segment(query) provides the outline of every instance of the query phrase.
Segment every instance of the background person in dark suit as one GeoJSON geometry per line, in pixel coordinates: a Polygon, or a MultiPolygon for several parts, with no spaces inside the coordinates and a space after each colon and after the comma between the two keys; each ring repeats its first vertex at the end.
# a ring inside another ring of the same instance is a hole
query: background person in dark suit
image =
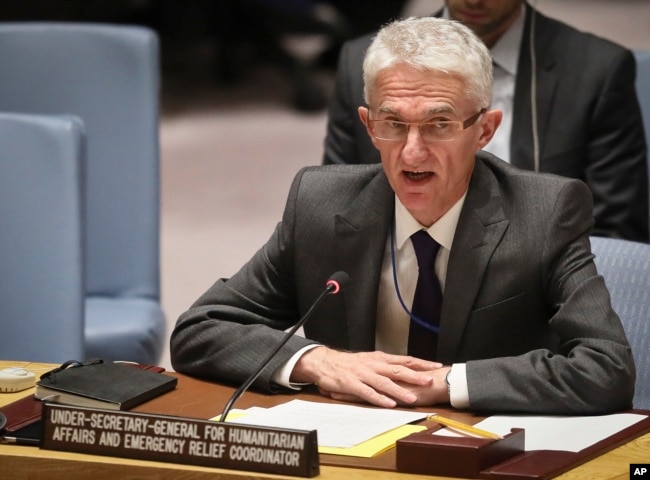
{"type": "MultiPolygon", "coordinates": [[[[445,0],[446,8],[435,15],[457,19],[471,28],[489,47],[495,63],[494,107],[505,112],[502,125],[493,140],[485,148],[515,166],[529,170],[553,173],[582,180],[589,186],[593,197],[595,224],[593,234],[645,242],[650,242],[649,230],[647,153],[642,120],[634,83],[636,67],[632,52],[611,42],[583,32],[543,15],[522,0],[445,0]]],[[[373,35],[367,35],[345,44],[341,50],[334,93],[330,104],[323,164],[379,163],[379,153],[372,145],[357,114],[357,107],[365,104],[363,93],[362,60],[373,35]]]]}
{"type": "Polygon", "coordinates": [[[591,197],[582,181],[518,170],[481,149],[491,140],[501,120],[501,111],[491,110],[492,66],[488,49],[469,29],[456,22],[431,17],[396,22],[384,28],[369,50],[364,67],[370,108],[360,107],[358,112],[382,158],[382,165],[319,166],[302,169],[293,182],[282,220],[267,243],[232,278],[219,280],[178,319],[171,338],[171,359],[176,371],[211,379],[242,383],[322,293],[327,279],[335,270],[347,271],[352,279],[344,291],[321,304],[304,328],[306,338],[292,337],[253,384],[266,392],[303,384],[317,384],[322,393],[336,399],[368,402],[385,407],[451,402],[454,407],[482,410],[551,413],[597,413],[630,407],[636,375],[630,348],[617,315],[613,312],[603,278],[596,273],[588,237],[593,224],[591,197]],[[409,339],[412,303],[418,271],[411,234],[441,245],[433,267],[420,269],[434,273],[444,293],[440,312],[439,333],[420,357],[413,356],[409,339]],[[397,293],[398,284],[406,304],[400,305],[397,293]],[[434,351],[433,361],[422,359],[434,351]]]}

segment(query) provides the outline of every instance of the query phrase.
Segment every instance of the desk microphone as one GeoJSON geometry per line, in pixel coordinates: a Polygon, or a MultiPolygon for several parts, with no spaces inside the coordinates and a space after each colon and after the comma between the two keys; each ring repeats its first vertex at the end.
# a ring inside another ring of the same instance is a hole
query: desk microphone
{"type": "Polygon", "coordinates": [[[234,403],[250,386],[257,378],[270,361],[296,332],[301,327],[305,324],[324,297],[330,294],[334,295],[338,294],[350,278],[346,272],[338,271],[330,276],[323,291],[303,317],[289,330],[282,340],[276,347],[261,363],[257,370],[236,390],[227,403],[220,417],[220,422],[225,422],[228,415],[234,403]]]}

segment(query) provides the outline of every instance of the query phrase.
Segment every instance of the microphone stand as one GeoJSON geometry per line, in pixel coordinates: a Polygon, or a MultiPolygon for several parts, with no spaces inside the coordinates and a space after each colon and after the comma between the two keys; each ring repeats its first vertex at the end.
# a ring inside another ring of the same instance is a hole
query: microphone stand
{"type": "Polygon", "coordinates": [[[220,417],[220,422],[225,422],[227,417],[235,402],[250,386],[257,378],[270,361],[295,333],[299,328],[303,326],[310,317],[315,309],[321,302],[324,297],[331,293],[338,293],[340,287],[338,283],[329,281],[325,289],[312,305],[305,315],[297,322],[268,356],[264,360],[253,374],[236,390],[227,403],[220,417]]]}

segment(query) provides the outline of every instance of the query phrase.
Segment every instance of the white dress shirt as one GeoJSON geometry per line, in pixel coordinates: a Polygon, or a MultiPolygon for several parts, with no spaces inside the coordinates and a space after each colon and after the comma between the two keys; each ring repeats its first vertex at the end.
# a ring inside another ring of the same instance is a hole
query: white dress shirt
{"type": "MultiPolygon", "coordinates": [[[[377,322],[375,348],[387,353],[403,355],[407,354],[410,317],[399,299],[398,290],[406,307],[410,310],[415,292],[418,274],[417,260],[410,236],[417,231],[425,229],[433,239],[441,245],[435,264],[435,270],[444,296],[448,260],[457,224],[466,194],[428,229],[421,225],[395,196],[395,231],[393,248],[391,248],[392,234],[388,239],[383,260],[378,295],[377,322]],[[393,251],[397,283],[395,284],[393,270],[393,251]]],[[[466,409],[469,405],[468,392],[464,364],[454,364],[449,378],[451,402],[454,407],[466,409]]]]}

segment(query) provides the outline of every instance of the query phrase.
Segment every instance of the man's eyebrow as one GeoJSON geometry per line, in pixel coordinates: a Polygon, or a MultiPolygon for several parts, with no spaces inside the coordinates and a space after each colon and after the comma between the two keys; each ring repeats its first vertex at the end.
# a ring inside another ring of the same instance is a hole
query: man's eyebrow
{"type": "Polygon", "coordinates": [[[447,114],[451,113],[455,113],[455,110],[450,106],[439,106],[441,107],[437,107],[427,110],[427,114],[430,115],[438,114],[443,113],[447,114]]]}
{"type": "MultiPolygon", "coordinates": [[[[448,106],[441,106],[439,107],[435,107],[427,110],[425,115],[429,116],[443,113],[444,114],[448,114],[455,113],[455,111],[452,107],[448,106]]],[[[381,106],[376,110],[380,113],[390,114],[398,116],[400,115],[392,108],[388,106],[381,106]]]]}
{"type": "Polygon", "coordinates": [[[380,106],[377,111],[380,113],[384,113],[396,115],[396,113],[392,108],[385,106],[380,106]]]}

